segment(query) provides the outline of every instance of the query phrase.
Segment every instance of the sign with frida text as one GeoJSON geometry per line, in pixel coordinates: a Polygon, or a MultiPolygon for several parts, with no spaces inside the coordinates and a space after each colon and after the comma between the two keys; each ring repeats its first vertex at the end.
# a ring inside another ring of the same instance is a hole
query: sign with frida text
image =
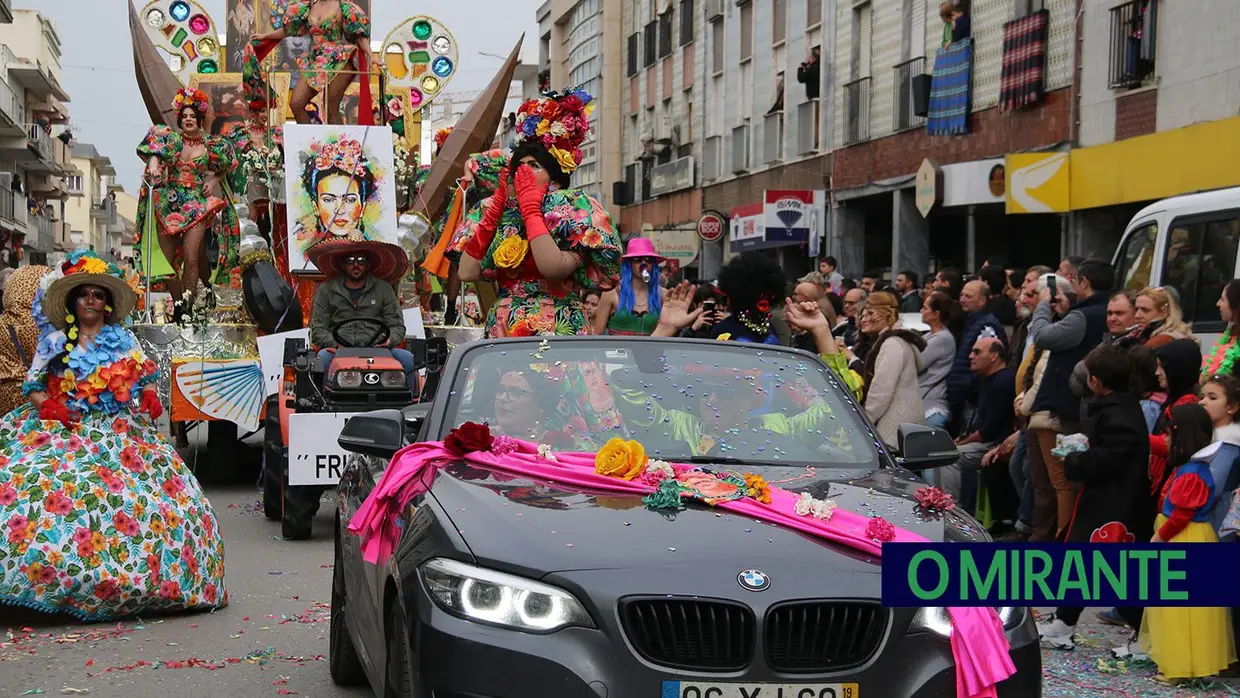
{"type": "Polygon", "coordinates": [[[350,454],[339,446],[337,441],[346,421],[353,414],[345,413],[310,413],[290,415],[289,420],[288,476],[290,486],[317,485],[330,486],[338,484],[343,469],[350,454]]]}

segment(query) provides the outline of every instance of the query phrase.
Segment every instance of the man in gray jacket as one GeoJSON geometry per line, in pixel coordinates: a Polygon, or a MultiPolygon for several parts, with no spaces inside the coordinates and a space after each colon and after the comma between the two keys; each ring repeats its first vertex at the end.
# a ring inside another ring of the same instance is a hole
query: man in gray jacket
{"type": "MultiPolygon", "coordinates": [[[[370,318],[382,322],[388,331],[388,337],[375,345],[390,350],[409,376],[412,387],[415,371],[414,357],[409,351],[395,347],[407,338],[403,313],[392,285],[382,277],[398,278],[407,265],[403,250],[397,246],[380,243],[354,243],[320,255],[314,260],[320,271],[329,277],[316,292],[310,325],[310,342],[319,350],[319,358],[325,364],[331,361],[334,350],[340,346],[333,332],[339,323],[356,318],[370,318]],[[402,269],[401,273],[393,273],[395,265],[402,269]],[[400,254],[400,260],[390,259],[395,254],[400,254]]],[[[339,327],[341,337],[347,345],[358,347],[369,346],[378,329],[372,324],[358,322],[339,327]]]]}

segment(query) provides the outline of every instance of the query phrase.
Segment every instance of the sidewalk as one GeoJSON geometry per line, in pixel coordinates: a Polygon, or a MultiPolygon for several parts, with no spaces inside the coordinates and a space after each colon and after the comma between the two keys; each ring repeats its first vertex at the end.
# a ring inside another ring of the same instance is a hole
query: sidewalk
{"type": "MultiPolygon", "coordinates": [[[[1081,698],[1104,697],[1145,698],[1173,698],[1240,696],[1240,679],[1212,680],[1206,688],[1174,688],[1155,682],[1156,667],[1151,663],[1114,660],[1109,650],[1127,641],[1129,630],[1105,624],[1098,620],[1097,613],[1105,609],[1089,609],[1082,616],[1077,629],[1077,645],[1074,651],[1061,651],[1043,648],[1044,698],[1081,698]]],[[[1049,614],[1053,608],[1036,609],[1043,615],[1049,614]]]]}

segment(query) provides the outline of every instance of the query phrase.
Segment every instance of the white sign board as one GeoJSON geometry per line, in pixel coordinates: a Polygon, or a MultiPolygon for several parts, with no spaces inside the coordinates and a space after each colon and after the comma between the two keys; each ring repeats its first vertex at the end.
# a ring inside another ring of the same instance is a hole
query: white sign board
{"type": "Polygon", "coordinates": [[[283,364],[285,340],[289,338],[300,338],[308,342],[309,329],[301,329],[276,334],[261,336],[257,339],[260,357],[260,363],[265,379],[266,396],[276,395],[279,390],[284,368],[283,364]]]}
{"type": "Polygon", "coordinates": [[[426,339],[426,334],[421,309],[422,308],[416,307],[403,310],[403,314],[406,331],[406,338],[411,338],[426,339]]]}
{"type": "Polygon", "coordinates": [[[288,468],[289,484],[293,486],[306,485],[330,486],[338,484],[343,469],[350,454],[340,447],[337,442],[339,435],[351,413],[311,413],[291,415],[289,423],[289,445],[288,468]]]}

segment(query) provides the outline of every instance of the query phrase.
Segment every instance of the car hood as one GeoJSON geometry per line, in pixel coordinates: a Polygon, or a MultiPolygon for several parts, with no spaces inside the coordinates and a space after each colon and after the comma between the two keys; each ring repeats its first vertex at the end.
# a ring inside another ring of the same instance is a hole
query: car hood
{"type": "MultiPolygon", "coordinates": [[[[643,565],[717,564],[722,559],[745,560],[747,565],[769,565],[796,555],[820,555],[825,551],[837,556],[844,567],[876,574],[879,559],[805,534],[695,502],[684,510],[666,514],[646,509],[640,496],[610,494],[501,474],[454,463],[438,471],[430,491],[452,526],[458,530],[479,564],[535,577],[554,572],[624,568],[641,561],[643,565]]],[[[808,471],[804,468],[763,467],[754,469],[772,482],[784,481],[788,489],[834,500],[842,510],[883,517],[932,541],[944,540],[944,521],[919,515],[912,494],[925,483],[906,471],[892,468],[866,472],[850,471],[842,478],[839,471],[808,471]]]]}

